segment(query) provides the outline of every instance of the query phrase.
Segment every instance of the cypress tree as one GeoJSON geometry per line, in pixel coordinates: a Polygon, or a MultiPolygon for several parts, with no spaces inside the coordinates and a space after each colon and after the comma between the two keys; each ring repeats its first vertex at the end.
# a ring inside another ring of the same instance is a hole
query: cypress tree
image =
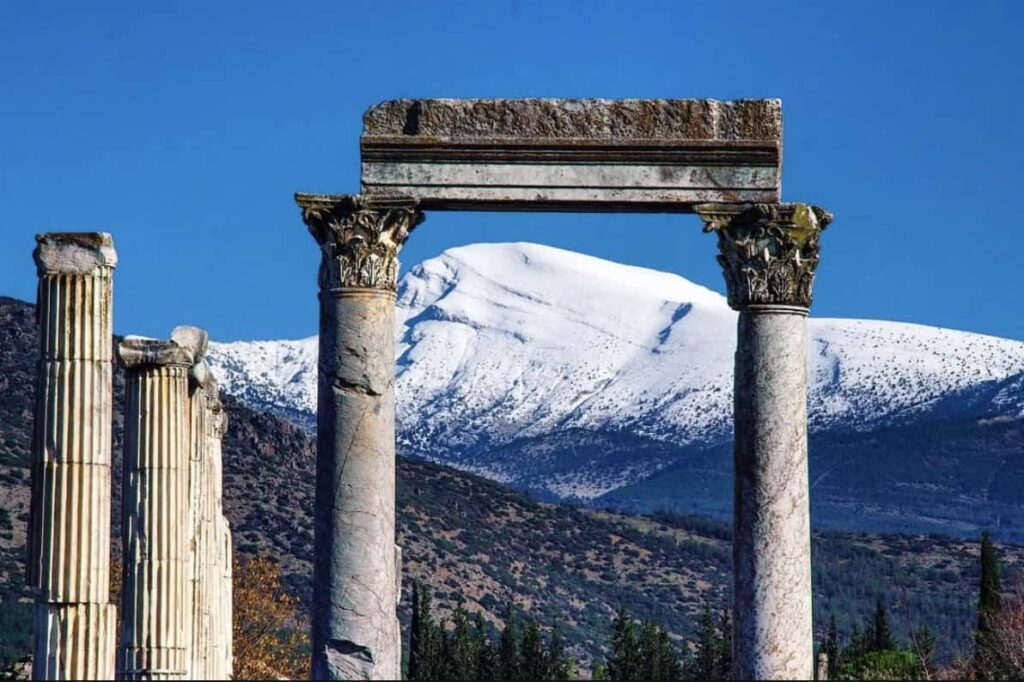
{"type": "Polygon", "coordinates": [[[872,637],[870,651],[878,652],[898,649],[888,621],[888,619],[885,603],[880,595],[876,602],[876,608],[873,620],[871,625],[872,637]]]}
{"type": "Polygon", "coordinates": [[[833,680],[838,678],[839,663],[841,647],[835,615],[834,611],[830,616],[829,630],[825,644],[825,649],[828,659],[828,677],[833,680]]]}
{"type": "Polygon", "coordinates": [[[612,650],[607,663],[607,679],[616,682],[631,682],[639,679],[638,660],[639,646],[635,622],[624,606],[620,606],[616,613],[613,627],[612,650]]]}
{"type": "Polygon", "coordinates": [[[999,562],[995,547],[987,531],[982,533],[981,548],[981,573],[977,623],[973,664],[977,679],[981,680],[994,679],[1000,676],[1003,667],[998,646],[1002,613],[1001,584],[999,562]]]}
{"type": "Polygon", "coordinates": [[[420,608],[419,582],[414,580],[412,584],[412,612],[410,630],[409,657],[407,674],[408,680],[420,680],[420,661],[422,654],[422,647],[423,639],[421,630],[422,626],[420,608]]]}

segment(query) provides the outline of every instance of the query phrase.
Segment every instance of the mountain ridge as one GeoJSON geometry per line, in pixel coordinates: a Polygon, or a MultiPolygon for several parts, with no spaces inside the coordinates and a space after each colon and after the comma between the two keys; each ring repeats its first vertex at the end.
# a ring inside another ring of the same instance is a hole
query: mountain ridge
{"type": "MultiPolygon", "coordinates": [[[[736,314],[721,295],[681,277],[534,244],[475,244],[451,249],[410,269],[399,286],[396,319],[396,383],[399,450],[405,454],[448,464],[551,498],[602,505],[620,504],[620,491],[692,462],[726,475],[732,464],[725,446],[731,441],[733,355],[736,314]]],[[[1024,412],[1024,342],[901,322],[812,318],[808,322],[809,423],[812,435],[812,479],[842,463],[817,457],[813,445],[833,433],[861,432],[863,448],[873,447],[871,433],[953,419],[965,423],[958,439],[984,440],[970,420],[1016,422],[1024,412]]],[[[271,409],[310,429],[315,402],[317,343],[312,337],[298,341],[213,344],[209,360],[225,389],[256,409],[271,409]]],[[[1024,468],[1024,449],[1013,446],[1000,451],[1015,469],[1024,468]]],[[[695,490],[694,508],[719,508],[695,490]]],[[[866,527],[885,531],[884,513],[866,527]]],[[[992,461],[993,473],[1007,463],[992,461]]],[[[906,459],[926,454],[907,450],[906,459]]]]}

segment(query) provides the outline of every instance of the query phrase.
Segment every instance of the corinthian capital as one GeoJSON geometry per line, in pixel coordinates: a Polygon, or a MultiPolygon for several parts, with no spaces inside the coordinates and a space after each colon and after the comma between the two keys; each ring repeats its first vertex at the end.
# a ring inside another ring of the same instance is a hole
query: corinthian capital
{"type": "Polygon", "coordinates": [[[302,210],[303,219],[312,235],[321,247],[322,255],[319,279],[321,291],[326,292],[347,288],[364,288],[396,291],[399,266],[398,254],[409,234],[424,219],[416,200],[403,197],[384,197],[361,195],[326,195],[296,194],[296,201],[302,210]]]}
{"type": "Polygon", "coordinates": [[[729,305],[737,311],[776,306],[808,310],[812,301],[812,285],[819,258],[819,236],[832,220],[832,214],[821,208],[801,203],[781,204],[704,204],[694,207],[705,223],[705,231],[717,232],[719,251],[718,260],[723,269],[727,287],[729,305]]]}

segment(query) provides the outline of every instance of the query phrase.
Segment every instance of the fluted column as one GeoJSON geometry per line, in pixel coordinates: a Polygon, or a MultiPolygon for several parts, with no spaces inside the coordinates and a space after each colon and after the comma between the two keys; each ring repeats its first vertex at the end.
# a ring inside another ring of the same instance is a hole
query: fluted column
{"type": "Polygon", "coordinates": [[[739,311],[734,390],[735,460],[733,575],[733,678],[738,679],[811,679],[814,669],[807,440],[806,318],[811,302],[811,289],[819,255],[819,235],[833,217],[818,207],[798,204],[727,205],[709,204],[696,207],[708,230],[716,232],[730,306],[739,311]]]}
{"type": "Polygon", "coordinates": [[[400,653],[396,607],[394,337],[395,292],[399,267],[397,255],[411,230],[423,219],[413,200],[361,196],[296,195],[306,224],[321,248],[320,285],[320,330],[312,626],[312,675],[314,679],[399,679],[400,653]]]}
{"type": "Polygon", "coordinates": [[[189,373],[194,361],[193,353],[175,342],[128,338],[119,345],[119,356],[128,370],[124,426],[122,619],[117,674],[120,679],[180,679],[186,676],[190,643],[188,619],[185,612],[189,575],[188,531],[189,427],[187,416],[189,373]]]}
{"type": "Polygon", "coordinates": [[[37,236],[34,255],[38,276],[37,314],[40,330],[34,433],[27,580],[35,595],[33,675],[38,679],[108,679],[114,668],[116,608],[109,603],[112,388],[112,277],[117,258],[109,233],[51,233],[37,236]]]}

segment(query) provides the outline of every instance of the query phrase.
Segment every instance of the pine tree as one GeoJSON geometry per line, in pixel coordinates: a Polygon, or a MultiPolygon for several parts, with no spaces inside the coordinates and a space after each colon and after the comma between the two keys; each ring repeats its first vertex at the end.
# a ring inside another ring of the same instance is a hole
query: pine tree
{"type": "Polygon", "coordinates": [[[828,635],[824,646],[828,659],[828,678],[834,680],[838,678],[839,663],[841,647],[835,615],[833,612],[830,617],[830,621],[828,635]]]}
{"type": "Polygon", "coordinates": [[[997,643],[1000,638],[1000,625],[1002,614],[1002,600],[999,562],[995,547],[987,531],[982,534],[981,547],[981,574],[977,624],[973,665],[976,677],[980,680],[995,679],[1000,676],[1003,666],[997,643]]]}
{"type": "Polygon", "coordinates": [[[498,668],[495,650],[490,640],[485,622],[482,613],[478,611],[475,615],[473,633],[475,643],[477,680],[492,680],[498,678],[498,668]]]}
{"type": "Polygon", "coordinates": [[[701,619],[695,653],[691,662],[690,677],[697,679],[720,679],[728,674],[728,670],[722,671],[722,652],[723,646],[714,622],[712,611],[709,603],[705,602],[704,610],[701,619]]]}
{"type": "Polygon", "coordinates": [[[635,622],[624,606],[620,606],[616,613],[613,625],[613,633],[611,651],[607,664],[607,679],[616,682],[631,682],[639,679],[638,660],[639,646],[635,622]]]}
{"type": "Polygon", "coordinates": [[[452,614],[452,629],[448,636],[449,642],[450,657],[448,661],[450,672],[450,679],[462,681],[479,679],[476,668],[477,655],[474,636],[471,631],[468,614],[465,608],[463,599],[460,597],[452,614]]]}
{"type": "Polygon", "coordinates": [[[871,627],[872,638],[871,639],[870,651],[878,652],[882,651],[895,650],[898,648],[888,622],[888,618],[885,603],[880,595],[876,602],[876,608],[871,627]]]}
{"type": "Polygon", "coordinates": [[[661,682],[664,678],[662,668],[663,659],[659,655],[660,651],[659,630],[658,626],[652,621],[644,621],[640,630],[639,645],[640,649],[639,668],[641,679],[661,682]]]}
{"type": "Polygon", "coordinates": [[[531,680],[544,680],[549,679],[546,662],[541,640],[540,629],[535,619],[529,618],[526,623],[520,645],[520,659],[522,663],[522,671],[525,678],[531,680]]]}
{"type": "Polygon", "coordinates": [[[601,660],[596,660],[592,668],[591,679],[595,682],[603,682],[609,680],[606,666],[601,660]]]}
{"type": "Polygon", "coordinates": [[[926,679],[933,679],[935,675],[935,663],[934,659],[936,646],[936,639],[934,635],[926,624],[922,624],[917,630],[914,635],[913,642],[913,652],[924,674],[926,679]]]}
{"type": "Polygon", "coordinates": [[[573,663],[565,656],[564,641],[557,619],[553,624],[545,657],[548,675],[548,679],[561,681],[571,679],[573,675],[573,663]]]}
{"type": "Polygon", "coordinates": [[[521,637],[514,607],[510,608],[506,618],[506,623],[499,640],[498,659],[498,672],[497,679],[509,681],[518,680],[523,677],[520,655],[520,643],[521,637]]]}
{"type": "Polygon", "coordinates": [[[717,656],[716,661],[716,671],[721,679],[728,679],[731,673],[732,661],[732,628],[731,621],[728,610],[723,610],[720,615],[720,619],[717,656]]]}

